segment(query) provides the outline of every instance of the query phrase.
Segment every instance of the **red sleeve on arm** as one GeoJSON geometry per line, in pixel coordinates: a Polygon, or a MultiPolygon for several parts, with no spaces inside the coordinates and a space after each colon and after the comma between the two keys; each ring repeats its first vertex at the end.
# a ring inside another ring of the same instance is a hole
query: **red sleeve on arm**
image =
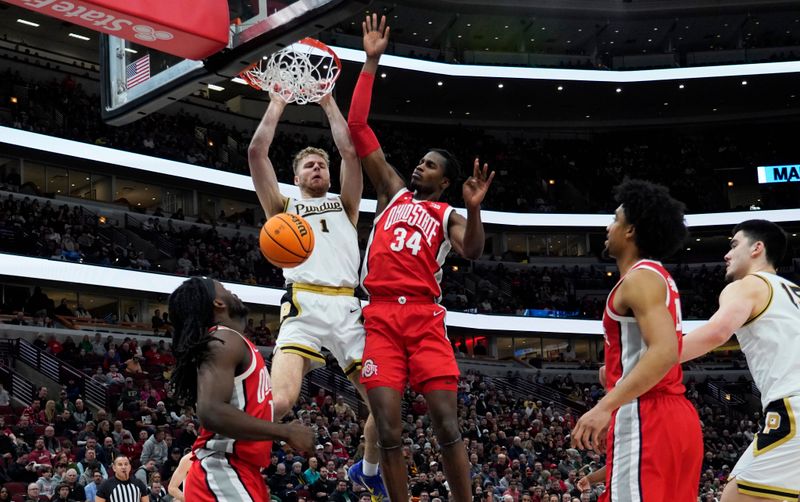
{"type": "Polygon", "coordinates": [[[362,72],[355,87],[348,116],[348,124],[352,140],[358,155],[362,158],[379,149],[380,144],[372,129],[367,122],[371,104],[372,87],[374,82],[374,75],[370,73],[362,72]]]}

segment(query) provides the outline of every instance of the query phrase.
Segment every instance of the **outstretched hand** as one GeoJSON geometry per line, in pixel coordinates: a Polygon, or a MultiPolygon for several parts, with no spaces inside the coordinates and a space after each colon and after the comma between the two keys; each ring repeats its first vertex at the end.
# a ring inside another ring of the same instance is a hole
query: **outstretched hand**
{"type": "Polygon", "coordinates": [[[386,16],[381,16],[379,23],[377,14],[372,14],[367,16],[364,22],[362,22],[363,40],[364,49],[368,58],[379,58],[385,51],[388,45],[389,36],[390,32],[390,28],[386,26],[386,16]]]}
{"type": "Polygon", "coordinates": [[[481,169],[480,162],[477,157],[474,162],[473,171],[473,175],[467,179],[462,188],[462,193],[465,204],[468,208],[476,208],[481,204],[495,175],[495,171],[488,172],[488,164],[484,163],[481,169]]]}

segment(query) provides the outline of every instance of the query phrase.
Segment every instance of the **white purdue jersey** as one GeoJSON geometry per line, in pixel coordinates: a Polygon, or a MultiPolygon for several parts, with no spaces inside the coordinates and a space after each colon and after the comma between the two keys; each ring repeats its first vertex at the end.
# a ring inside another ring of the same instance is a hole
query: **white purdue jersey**
{"type": "Polygon", "coordinates": [[[766,308],[753,319],[735,332],[756,385],[761,393],[762,406],[766,408],[769,403],[789,396],[800,396],[800,287],[772,273],[759,272],[754,275],[765,281],[770,286],[770,298],[766,308]]]}
{"type": "Polygon", "coordinates": [[[340,196],[327,196],[319,198],[298,199],[288,198],[286,212],[298,214],[307,220],[313,229],[315,241],[314,248],[308,260],[296,267],[282,269],[287,284],[301,283],[325,286],[355,288],[358,284],[358,271],[360,260],[357,231],[347,214],[340,196]]]}

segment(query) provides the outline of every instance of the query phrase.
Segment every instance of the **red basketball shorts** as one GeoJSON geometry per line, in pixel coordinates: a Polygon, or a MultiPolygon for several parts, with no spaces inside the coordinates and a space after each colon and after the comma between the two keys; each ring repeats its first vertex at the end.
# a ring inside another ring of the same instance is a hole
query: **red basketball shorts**
{"type": "Polygon", "coordinates": [[[193,502],[219,502],[223,501],[270,502],[268,489],[258,467],[244,462],[234,456],[221,453],[215,453],[207,457],[193,461],[184,484],[185,500],[193,502]]]}
{"type": "Polygon", "coordinates": [[[367,390],[379,387],[390,387],[402,393],[407,383],[416,391],[425,393],[434,390],[457,390],[457,383],[460,373],[451,343],[447,336],[445,323],[446,309],[430,300],[417,302],[409,299],[404,303],[371,299],[371,303],[363,309],[366,342],[362,362],[361,382],[367,390]]]}
{"type": "Polygon", "coordinates": [[[703,455],[703,439],[698,414],[690,402],[682,395],[657,394],[641,397],[619,408],[610,421],[607,439],[607,458],[606,491],[601,498],[601,502],[697,502],[703,455]]]}

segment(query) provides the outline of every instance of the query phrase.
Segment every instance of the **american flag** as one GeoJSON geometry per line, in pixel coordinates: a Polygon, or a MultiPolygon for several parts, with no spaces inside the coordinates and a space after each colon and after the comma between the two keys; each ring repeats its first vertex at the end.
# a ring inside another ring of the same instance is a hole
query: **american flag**
{"type": "Polygon", "coordinates": [[[128,90],[139,84],[149,79],[150,77],[150,59],[148,54],[127,65],[126,68],[126,86],[128,90]]]}

